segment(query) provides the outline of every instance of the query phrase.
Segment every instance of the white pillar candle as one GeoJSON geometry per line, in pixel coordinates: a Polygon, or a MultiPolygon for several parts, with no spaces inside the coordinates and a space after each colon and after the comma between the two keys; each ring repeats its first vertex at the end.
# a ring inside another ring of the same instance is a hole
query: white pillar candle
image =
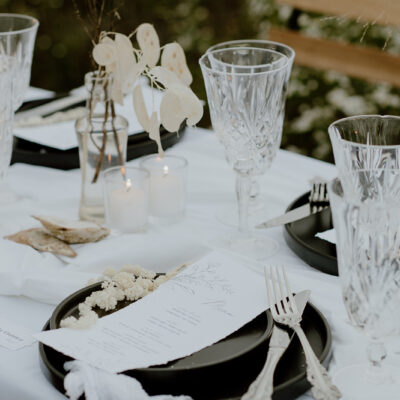
{"type": "Polygon", "coordinates": [[[105,211],[106,221],[109,228],[118,232],[125,233],[143,231],[146,229],[148,221],[149,195],[149,173],[145,170],[133,167],[125,167],[124,169],[118,168],[112,168],[105,171],[103,175],[105,203],[105,211]]]}
{"type": "Polygon", "coordinates": [[[150,180],[150,214],[157,217],[174,217],[182,215],[184,213],[185,203],[185,186],[184,177],[169,171],[168,166],[163,167],[163,175],[151,175],[150,180]]]}
{"type": "Polygon", "coordinates": [[[108,218],[108,223],[112,228],[122,232],[134,232],[145,228],[147,224],[148,206],[145,191],[141,189],[132,189],[128,184],[126,188],[117,189],[109,193],[108,209],[109,213],[108,218]]]}
{"type": "Polygon", "coordinates": [[[176,219],[184,215],[186,199],[186,172],[187,162],[184,158],[168,155],[161,158],[157,156],[149,156],[142,160],[141,165],[144,168],[150,173],[150,195],[149,207],[150,215],[157,218],[164,219],[176,219]]]}

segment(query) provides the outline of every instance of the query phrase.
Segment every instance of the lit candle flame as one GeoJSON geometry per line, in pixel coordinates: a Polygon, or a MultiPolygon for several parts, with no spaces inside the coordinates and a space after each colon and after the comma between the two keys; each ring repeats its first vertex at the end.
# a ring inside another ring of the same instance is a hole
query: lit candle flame
{"type": "Polygon", "coordinates": [[[131,179],[127,179],[126,182],[126,190],[128,191],[130,190],[132,186],[131,179]]]}
{"type": "Polygon", "coordinates": [[[168,166],[165,165],[163,168],[163,174],[164,176],[168,175],[169,169],[168,171],[168,166]]]}

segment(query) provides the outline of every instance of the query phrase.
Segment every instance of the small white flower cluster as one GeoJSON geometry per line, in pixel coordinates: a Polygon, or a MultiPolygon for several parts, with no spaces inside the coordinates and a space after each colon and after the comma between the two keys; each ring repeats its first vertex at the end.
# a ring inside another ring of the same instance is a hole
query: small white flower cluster
{"type": "Polygon", "coordinates": [[[94,292],[86,298],[84,302],[79,304],[79,319],[72,316],[63,319],[60,324],[60,328],[86,329],[95,324],[98,318],[97,314],[93,309],[97,307],[105,311],[115,310],[118,302],[123,300],[127,300],[133,302],[143,297],[149,293],[157,289],[160,285],[176,275],[183,266],[164,275],[157,276],[155,272],[147,270],[137,265],[124,265],[119,272],[112,268],[107,268],[97,282],[101,282],[102,289],[94,292]]]}
{"type": "Polygon", "coordinates": [[[133,48],[130,37],[114,32],[109,33],[103,32],[100,38],[100,42],[93,49],[93,58],[99,66],[105,68],[106,72],[113,75],[113,86],[111,96],[115,102],[122,104],[124,94],[130,93],[140,75],[146,75],[150,80],[151,84],[166,92],[161,102],[159,115],[155,109],[149,116],[145,104],[140,83],[136,85],[133,91],[133,105],[138,120],[151,139],[157,143],[160,156],[163,152],[160,139],[160,123],[168,132],[176,132],[185,119],[188,126],[193,126],[199,122],[203,114],[203,106],[201,102],[190,88],[192,81],[192,76],[186,62],[184,51],[178,43],[170,43],[160,48],[160,42],[154,27],[148,23],[143,23],[136,29],[136,39],[140,49],[133,48]],[[160,66],[156,66],[161,55],[160,66]]]}

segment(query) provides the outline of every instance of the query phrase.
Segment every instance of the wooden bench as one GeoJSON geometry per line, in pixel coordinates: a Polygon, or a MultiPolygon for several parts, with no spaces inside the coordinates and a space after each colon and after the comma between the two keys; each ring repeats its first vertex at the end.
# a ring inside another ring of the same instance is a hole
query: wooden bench
{"type": "MultiPolygon", "coordinates": [[[[272,26],[268,33],[268,39],[284,43],[292,47],[296,52],[295,63],[305,66],[324,70],[331,69],[353,77],[360,78],[375,82],[386,82],[400,88],[400,57],[379,49],[365,46],[349,44],[333,40],[315,38],[306,36],[296,31],[272,26]]],[[[367,23],[376,23],[389,26],[400,27],[400,0],[275,0],[279,4],[285,4],[301,10],[349,18],[367,23]]]]}

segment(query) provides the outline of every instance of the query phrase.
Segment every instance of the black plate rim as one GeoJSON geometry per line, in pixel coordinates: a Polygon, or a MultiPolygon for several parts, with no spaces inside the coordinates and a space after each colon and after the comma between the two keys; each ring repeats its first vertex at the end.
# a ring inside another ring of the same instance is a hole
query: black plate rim
{"type": "MultiPolygon", "coordinates": [[[[189,370],[192,371],[200,370],[204,368],[208,368],[216,365],[220,365],[241,357],[250,352],[268,340],[271,336],[274,323],[271,313],[266,311],[267,319],[267,324],[264,332],[262,336],[245,349],[221,360],[194,366],[190,368],[175,366],[173,371],[180,372],[189,370]]],[[[89,285],[73,293],[62,301],[53,312],[49,320],[51,329],[57,329],[57,322],[60,313],[70,302],[74,302],[77,297],[85,297],[94,291],[101,289],[101,282],[98,282],[91,285],[89,285]]],[[[165,367],[150,366],[151,370],[153,373],[159,372],[164,372],[166,371],[165,367]]],[[[146,371],[150,368],[138,368],[134,371],[146,371]]],[[[258,318],[262,313],[257,316],[254,319],[258,318]]]]}
{"type": "MultiPolygon", "coordinates": [[[[319,256],[330,259],[332,261],[337,261],[337,258],[330,255],[325,254],[311,246],[307,243],[305,242],[296,235],[293,232],[291,228],[291,223],[289,223],[284,225],[285,229],[292,239],[299,243],[300,243],[311,252],[319,256]]],[[[289,212],[293,209],[295,204],[305,197],[309,198],[310,192],[307,192],[300,196],[290,203],[285,212],[289,212]]]]}
{"type": "MultiPolygon", "coordinates": [[[[325,364],[329,362],[330,357],[332,349],[332,334],[331,329],[328,322],[326,318],[320,310],[312,303],[308,302],[306,310],[309,307],[317,314],[320,319],[320,322],[324,329],[324,332],[321,331],[321,336],[324,335],[326,339],[325,340],[325,344],[318,358],[320,362],[325,364]]],[[[52,374],[62,381],[64,380],[65,374],[62,373],[51,364],[47,357],[45,350],[47,346],[40,342],[39,343],[39,353],[44,365],[52,374]]],[[[306,380],[306,371],[304,370],[303,372],[288,380],[282,383],[274,388],[274,394],[285,389],[302,381],[306,380]]],[[[48,329],[50,318],[43,327],[43,331],[48,329]]],[[[235,398],[234,400],[239,400],[239,398],[235,398]]]]}

